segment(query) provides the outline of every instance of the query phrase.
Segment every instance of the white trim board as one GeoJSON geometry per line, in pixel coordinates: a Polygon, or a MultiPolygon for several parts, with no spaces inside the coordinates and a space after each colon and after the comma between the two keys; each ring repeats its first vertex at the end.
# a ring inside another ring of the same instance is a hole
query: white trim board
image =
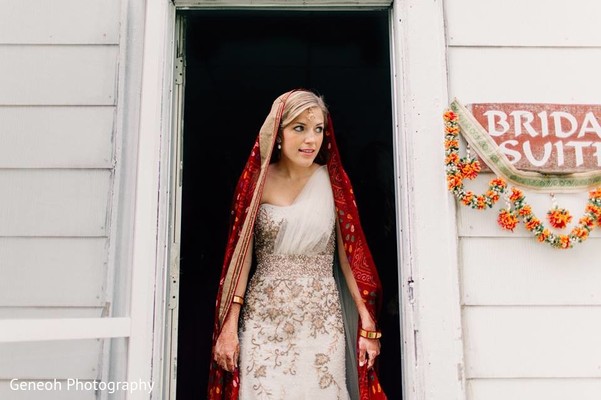
{"type": "Polygon", "coordinates": [[[131,322],[130,318],[57,318],[55,319],[6,319],[0,320],[0,343],[19,342],[82,339],[105,338],[129,337],[131,328],[131,322]]]}
{"type": "Polygon", "coordinates": [[[333,0],[290,0],[286,1],[274,0],[214,0],[210,1],[204,0],[173,0],[175,5],[179,8],[187,8],[204,9],[208,8],[215,9],[267,9],[271,8],[278,9],[301,9],[305,10],[310,9],[322,9],[326,8],[337,9],[342,8],[349,9],[368,8],[372,9],[377,8],[389,8],[392,4],[392,0],[359,0],[355,1],[333,0]]]}

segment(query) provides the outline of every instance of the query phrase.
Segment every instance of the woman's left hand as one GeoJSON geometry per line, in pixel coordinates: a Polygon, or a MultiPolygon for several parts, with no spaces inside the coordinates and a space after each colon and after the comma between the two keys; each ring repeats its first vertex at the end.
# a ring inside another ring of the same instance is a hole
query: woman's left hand
{"type": "Polygon", "coordinates": [[[380,353],[380,343],[379,339],[370,339],[359,336],[359,365],[362,366],[367,362],[368,370],[374,367],[375,360],[380,353]]]}

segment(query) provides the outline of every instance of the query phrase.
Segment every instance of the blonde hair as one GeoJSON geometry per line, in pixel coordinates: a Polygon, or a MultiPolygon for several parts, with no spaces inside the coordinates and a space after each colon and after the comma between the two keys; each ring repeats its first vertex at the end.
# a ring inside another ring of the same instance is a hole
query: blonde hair
{"type": "Polygon", "coordinates": [[[322,111],[325,120],[327,123],[328,111],[327,107],[325,104],[322,97],[318,96],[311,91],[303,90],[298,90],[290,94],[286,102],[281,120],[281,128],[285,127],[291,123],[296,118],[307,109],[317,107],[322,111]]]}

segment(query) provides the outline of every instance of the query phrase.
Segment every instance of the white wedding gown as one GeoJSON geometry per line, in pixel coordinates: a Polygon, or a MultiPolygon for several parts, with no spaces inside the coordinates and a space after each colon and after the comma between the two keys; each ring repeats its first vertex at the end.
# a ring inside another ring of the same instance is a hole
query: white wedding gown
{"type": "Polygon", "coordinates": [[[334,205],[327,170],[322,166],[315,172],[292,205],[284,207],[262,204],[255,225],[254,240],[257,268],[249,283],[241,316],[240,333],[240,400],[335,400],[349,399],[345,376],[345,339],[340,299],[332,271],[335,246],[334,205]]]}

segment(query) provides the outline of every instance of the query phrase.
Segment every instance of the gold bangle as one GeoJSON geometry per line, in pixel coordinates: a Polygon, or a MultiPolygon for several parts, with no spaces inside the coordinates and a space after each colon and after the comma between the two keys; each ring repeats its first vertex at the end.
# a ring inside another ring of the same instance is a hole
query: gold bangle
{"type": "Polygon", "coordinates": [[[381,331],[368,331],[364,329],[360,329],[359,331],[359,335],[362,337],[369,339],[378,339],[382,337],[382,335],[381,331]]]}
{"type": "Polygon", "coordinates": [[[242,305],[244,304],[244,298],[240,296],[234,295],[233,298],[232,302],[237,304],[242,305]]]}

